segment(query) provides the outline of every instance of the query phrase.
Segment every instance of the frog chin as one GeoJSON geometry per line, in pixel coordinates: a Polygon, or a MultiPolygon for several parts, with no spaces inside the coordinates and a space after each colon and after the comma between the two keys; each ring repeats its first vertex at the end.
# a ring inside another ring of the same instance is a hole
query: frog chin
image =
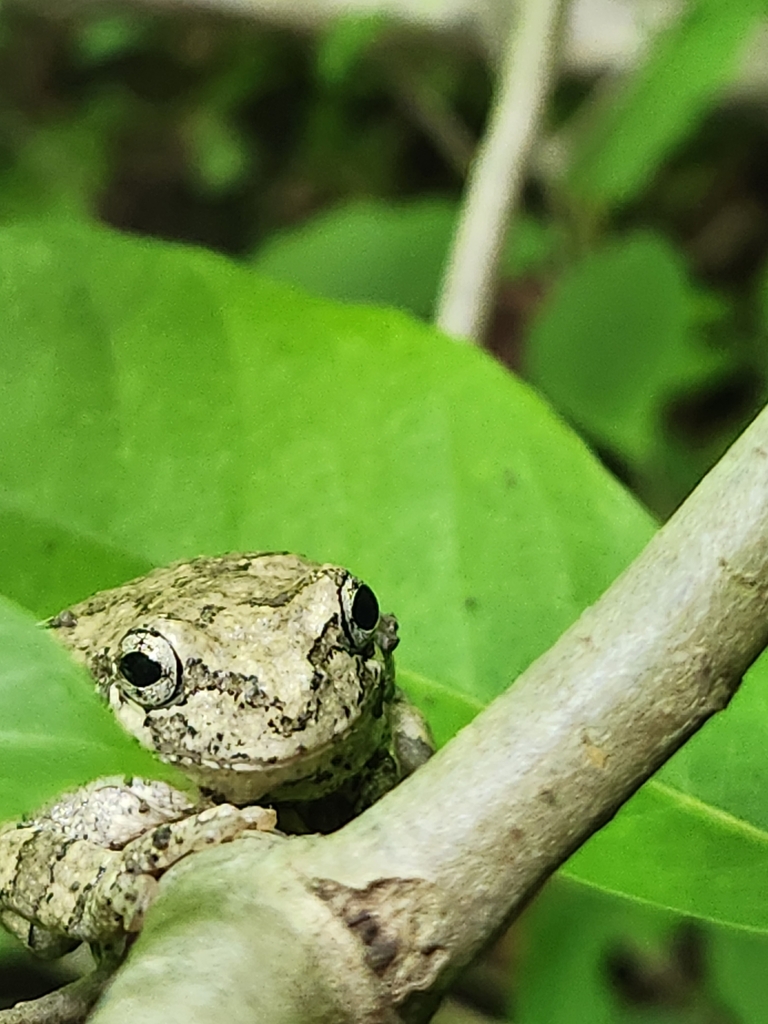
{"type": "Polygon", "coordinates": [[[221,799],[237,805],[246,805],[263,800],[268,803],[315,800],[333,793],[361,773],[374,752],[388,746],[389,723],[384,716],[377,721],[374,735],[362,724],[345,736],[310,752],[305,749],[283,759],[275,758],[272,763],[234,760],[160,755],[163,759],[175,764],[202,789],[221,799]]]}
{"type": "Polygon", "coordinates": [[[180,715],[175,705],[147,710],[114,688],[108,697],[116,716],[128,731],[163,760],[176,766],[197,785],[215,797],[239,805],[246,805],[263,800],[280,802],[311,801],[333,793],[361,773],[373,754],[391,746],[391,724],[388,707],[376,717],[367,707],[344,729],[323,742],[311,729],[305,729],[300,741],[294,733],[279,740],[273,733],[264,736],[262,723],[253,731],[234,732],[231,727],[227,737],[209,722],[205,729],[192,727],[188,717],[180,715]],[[268,750],[270,755],[259,757],[257,753],[268,750]]]}

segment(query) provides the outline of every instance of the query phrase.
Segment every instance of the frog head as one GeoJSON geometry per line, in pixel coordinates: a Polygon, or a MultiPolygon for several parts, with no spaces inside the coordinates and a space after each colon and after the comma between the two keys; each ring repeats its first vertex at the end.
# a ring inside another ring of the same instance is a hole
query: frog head
{"type": "Polygon", "coordinates": [[[311,800],[332,792],[359,773],[374,752],[390,744],[390,709],[394,693],[393,650],[397,642],[397,624],[393,616],[381,616],[373,591],[344,568],[283,553],[232,554],[177,563],[87,600],[50,620],[49,625],[92,674],[98,689],[125,728],[164,760],[179,766],[196,784],[233,803],[243,804],[264,799],[311,800]]]}

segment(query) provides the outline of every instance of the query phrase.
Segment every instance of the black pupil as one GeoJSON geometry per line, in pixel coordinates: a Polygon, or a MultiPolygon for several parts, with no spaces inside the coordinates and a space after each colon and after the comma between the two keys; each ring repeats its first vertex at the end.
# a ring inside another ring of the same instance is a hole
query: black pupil
{"type": "Polygon", "coordinates": [[[119,665],[120,671],[129,683],[138,688],[146,687],[158,681],[162,675],[162,666],[142,652],[135,651],[124,655],[120,660],[119,665]]]}
{"type": "Polygon", "coordinates": [[[372,630],[376,625],[379,619],[379,608],[377,600],[371,589],[363,583],[358,589],[353,600],[351,612],[354,623],[362,630],[367,631],[372,630]]]}

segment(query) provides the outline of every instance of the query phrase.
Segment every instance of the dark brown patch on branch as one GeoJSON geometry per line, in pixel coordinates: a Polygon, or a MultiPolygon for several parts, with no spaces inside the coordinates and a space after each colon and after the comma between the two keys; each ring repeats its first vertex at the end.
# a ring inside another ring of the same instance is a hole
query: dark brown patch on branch
{"type": "Polygon", "coordinates": [[[346,925],[365,947],[365,957],[369,967],[386,984],[394,1004],[400,1004],[414,991],[422,991],[432,986],[448,957],[447,938],[444,931],[444,913],[439,891],[430,881],[417,878],[377,879],[364,889],[352,889],[327,878],[314,881],[313,890],[346,925]]]}

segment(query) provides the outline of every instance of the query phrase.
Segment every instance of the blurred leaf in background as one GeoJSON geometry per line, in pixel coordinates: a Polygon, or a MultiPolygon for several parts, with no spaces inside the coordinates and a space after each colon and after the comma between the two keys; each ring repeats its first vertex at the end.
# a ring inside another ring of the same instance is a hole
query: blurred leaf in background
{"type": "Polygon", "coordinates": [[[318,77],[325,86],[338,87],[348,84],[350,76],[357,70],[367,51],[390,26],[390,20],[375,10],[371,15],[344,14],[330,21],[323,34],[319,37],[316,58],[316,68],[318,77]]]}
{"type": "Polygon", "coordinates": [[[685,5],[682,15],[656,37],[649,54],[618,88],[585,117],[583,126],[573,140],[573,153],[569,163],[566,187],[569,193],[596,206],[622,204],[635,197],[670,151],[692,132],[728,82],[736,75],[738,62],[766,13],[765,0],[741,0],[725,3],[720,0],[695,0],[685,5]]]}
{"type": "MultiPolygon", "coordinates": [[[[458,212],[455,200],[426,198],[403,204],[368,201],[354,202],[311,219],[300,227],[278,233],[254,254],[253,266],[266,277],[294,284],[330,299],[397,306],[425,319],[431,319],[458,212]]],[[[556,228],[529,216],[518,220],[508,242],[503,261],[503,274],[512,278],[542,270],[554,257],[558,240],[556,228]]]]}
{"type": "Polygon", "coordinates": [[[150,24],[146,18],[128,11],[120,13],[102,15],[85,20],[75,38],[75,52],[84,66],[104,64],[111,60],[122,57],[129,52],[139,50],[148,42],[150,24]]]}
{"type": "Polygon", "coordinates": [[[682,391],[693,390],[722,370],[727,361],[722,354],[707,347],[705,339],[696,336],[697,294],[688,279],[683,259],[661,236],[647,232],[624,236],[584,258],[563,274],[534,321],[526,343],[524,372],[576,426],[605,447],[616,451],[632,463],[643,465],[658,445],[664,410],[671,398],[682,391]]]}

